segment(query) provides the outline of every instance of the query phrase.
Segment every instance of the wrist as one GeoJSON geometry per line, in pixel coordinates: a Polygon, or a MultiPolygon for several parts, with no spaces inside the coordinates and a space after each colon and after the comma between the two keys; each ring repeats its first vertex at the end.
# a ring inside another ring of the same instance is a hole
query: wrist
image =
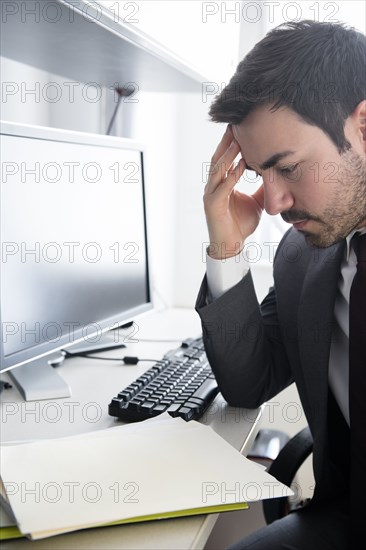
{"type": "Polygon", "coordinates": [[[244,241],[242,242],[238,242],[231,244],[224,242],[220,243],[211,242],[207,248],[207,253],[210,258],[217,260],[225,260],[238,255],[242,252],[244,245],[244,241]]]}

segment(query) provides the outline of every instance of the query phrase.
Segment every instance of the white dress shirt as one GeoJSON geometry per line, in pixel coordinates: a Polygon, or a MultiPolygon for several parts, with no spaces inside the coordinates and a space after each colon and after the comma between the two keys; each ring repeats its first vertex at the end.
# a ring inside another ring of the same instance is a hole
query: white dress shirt
{"type": "MultiPolygon", "coordinates": [[[[329,383],[336,400],[349,426],[349,400],[348,395],[349,361],[348,355],[349,343],[349,301],[351,285],[356,271],[356,255],[350,244],[350,240],[356,231],[352,231],[347,237],[344,257],[342,261],[334,312],[335,322],[332,337],[329,362],[329,383]]],[[[242,253],[225,260],[216,260],[207,255],[207,268],[208,300],[212,302],[238,283],[247,273],[249,269],[249,264],[242,253]]],[[[366,228],[357,231],[362,234],[366,233],[366,228]]]]}

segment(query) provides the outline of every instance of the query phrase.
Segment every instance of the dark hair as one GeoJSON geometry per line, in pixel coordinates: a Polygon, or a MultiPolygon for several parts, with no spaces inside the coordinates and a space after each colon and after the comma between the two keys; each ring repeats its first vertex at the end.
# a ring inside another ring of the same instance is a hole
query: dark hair
{"type": "Polygon", "coordinates": [[[292,108],[306,123],[320,127],[337,146],[340,153],[350,149],[350,143],[345,139],[344,130],[345,120],[362,100],[366,99],[366,37],[360,32],[342,23],[315,22],[310,20],[304,20],[297,22],[284,23],[270,31],[246,56],[239,64],[235,73],[228,84],[215,99],[210,108],[209,113],[213,121],[240,124],[251,111],[264,104],[273,105],[272,110],[285,106],[292,108]]]}

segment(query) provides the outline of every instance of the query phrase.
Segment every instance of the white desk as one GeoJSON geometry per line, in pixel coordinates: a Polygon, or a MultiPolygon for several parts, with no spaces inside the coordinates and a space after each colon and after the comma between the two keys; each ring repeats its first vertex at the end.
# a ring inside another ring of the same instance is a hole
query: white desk
{"type": "MultiPolygon", "coordinates": [[[[107,428],[119,421],[108,415],[108,404],[117,393],[153,364],[149,362],[142,362],[134,366],[126,366],[117,361],[99,361],[83,358],[67,359],[59,371],[72,388],[72,398],[48,401],[24,402],[16,388],[3,391],[1,395],[1,436],[3,441],[30,440],[64,436],[107,428]]],[[[217,519],[217,514],[190,517],[87,530],[33,542],[23,539],[4,542],[2,546],[3,550],[32,549],[110,549],[127,550],[139,549],[182,550],[203,548],[217,519]]],[[[202,333],[199,318],[195,310],[160,310],[139,319],[138,326],[122,335],[128,348],[102,353],[108,357],[121,357],[125,355],[136,355],[141,358],[159,359],[167,350],[177,347],[184,338],[197,336],[202,333]],[[177,342],[144,342],[143,339],[162,339],[163,337],[177,342]],[[133,338],[138,342],[130,343],[133,338]]],[[[201,419],[235,447],[245,453],[249,450],[259,428],[261,410],[248,410],[229,407],[219,394],[201,419]]],[[[6,373],[0,378],[7,379],[6,373]]]]}

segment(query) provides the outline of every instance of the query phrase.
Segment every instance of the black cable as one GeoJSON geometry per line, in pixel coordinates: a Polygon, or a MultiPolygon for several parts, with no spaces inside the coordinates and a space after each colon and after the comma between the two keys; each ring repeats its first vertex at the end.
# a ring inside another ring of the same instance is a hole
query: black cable
{"type": "Polygon", "coordinates": [[[110,133],[115,119],[122,99],[124,97],[128,97],[134,93],[136,89],[129,87],[125,87],[127,88],[115,88],[115,92],[118,94],[118,98],[116,106],[113,113],[109,124],[106,133],[108,136],[110,133]]]}
{"type": "Polygon", "coordinates": [[[110,133],[115,119],[121,102],[123,96],[117,88],[118,98],[117,103],[113,113],[107,129],[106,134],[109,135],[110,133]]]}
{"type": "Polygon", "coordinates": [[[3,389],[9,389],[13,387],[9,382],[4,381],[0,380],[0,393],[1,393],[3,389]]]}
{"type": "Polygon", "coordinates": [[[132,356],[126,356],[122,358],[122,359],[125,364],[137,364],[137,363],[142,361],[155,362],[155,363],[159,361],[158,359],[140,358],[132,356]]]}
{"type": "Polygon", "coordinates": [[[160,343],[174,343],[181,342],[181,339],[142,339],[140,338],[139,337],[138,342],[150,342],[155,343],[153,342],[160,343]]]}
{"type": "Polygon", "coordinates": [[[140,358],[133,356],[127,356],[120,358],[116,358],[104,357],[96,356],[85,353],[71,353],[63,350],[64,355],[65,353],[65,358],[80,357],[99,360],[110,361],[121,361],[127,364],[137,364],[138,362],[145,361],[155,362],[159,361],[158,359],[140,358]]]}
{"type": "Polygon", "coordinates": [[[81,357],[85,355],[90,353],[90,351],[95,353],[100,353],[105,351],[114,350],[121,348],[126,348],[126,344],[108,345],[108,344],[104,346],[93,350],[88,351],[72,352],[71,352],[65,349],[60,350],[64,357],[70,357],[75,356],[81,357]]]}

